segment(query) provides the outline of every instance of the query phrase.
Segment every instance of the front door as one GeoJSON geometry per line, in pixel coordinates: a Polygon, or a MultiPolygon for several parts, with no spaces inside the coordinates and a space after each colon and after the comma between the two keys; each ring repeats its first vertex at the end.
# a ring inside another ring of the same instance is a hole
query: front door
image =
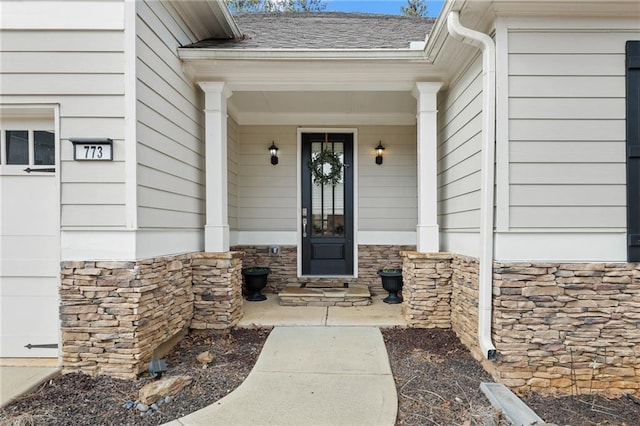
{"type": "Polygon", "coordinates": [[[302,159],[301,163],[302,191],[302,275],[353,275],[353,133],[302,133],[302,159]]]}

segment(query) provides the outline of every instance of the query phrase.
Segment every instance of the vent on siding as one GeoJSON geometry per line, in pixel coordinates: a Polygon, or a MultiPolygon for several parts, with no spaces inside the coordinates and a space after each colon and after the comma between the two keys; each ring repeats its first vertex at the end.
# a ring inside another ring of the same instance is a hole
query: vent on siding
{"type": "Polygon", "coordinates": [[[640,262],[640,41],[627,41],[626,48],[626,126],[627,148],[627,210],[628,262],[640,262]]]}

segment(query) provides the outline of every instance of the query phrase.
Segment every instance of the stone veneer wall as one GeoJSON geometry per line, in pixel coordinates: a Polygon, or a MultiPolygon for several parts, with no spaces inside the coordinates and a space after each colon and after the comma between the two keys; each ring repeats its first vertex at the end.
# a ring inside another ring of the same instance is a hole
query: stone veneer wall
{"type": "Polygon", "coordinates": [[[415,246],[381,245],[359,245],[358,250],[358,284],[366,284],[369,288],[372,295],[382,294],[384,295],[388,294],[382,287],[382,283],[381,279],[377,274],[378,270],[386,268],[402,268],[402,259],[401,252],[415,250],[415,246]]]}
{"type": "Polygon", "coordinates": [[[230,252],[226,253],[194,253],[192,261],[192,289],[194,296],[194,305],[191,329],[201,329],[228,330],[237,324],[243,315],[242,278],[241,272],[244,253],[240,252],[230,252]]]}
{"type": "Polygon", "coordinates": [[[269,246],[261,246],[234,246],[231,250],[244,252],[243,264],[245,267],[258,266],[268,267],[272,270],[268,277],[268,282],[263,292],[268,293],[277,293],[286,286],[299,284],[297,277],[297,246],[279,246],[280,250],[280,254],[272,256],[269,252],[269,246]]]}
{"type": "Polygon", "coordinates": [[[546,263],[494,263],[492,339],[498,351],[498,359],[494,362],[485,361],[477,344],[478,310],[478,259],[456,255],[452,257],[451,327],[460,339],[493,375],[496,380],[521,393],[532,391],[553,394],[601,393],[612,398],[628,393],[640,395],[640,264],[574,263],[568,264],[546,263]]]}
{"type": "Polygon", "coordinates": [[[640,264],[600,263],[577,264],[539,263],[494,263],[494,341],[499,353],[497,377],[501,382],[520,391],[531,391],[564,394],[601,393],[615,398],[627,393],[640,395],[640,264]]]}
{"type": "Polygon", "coordinates": [[[105,374],[114,377],[131,379],[147,369],[147,365],[161,347],[189,327],[204,329],[228,329],[235,325],[242,315],[241,276],[242,253],[194,253],[188,254],[125,262],[76,261],[62,262],[60,294],[61,302],[60,311],[62,338],[62,365],[64,373],[77,371],[93,375],[105,374]]]}
{"type": "Polygon", "coordinates": [[[451,328],[451,253],[423,253],[412,251],[406,251],[402,253],[403,263],[403,295],[404,301],[402,307],[403,314],[408,324],[413,327],[426,328],[451,328]]]}
{"type": "Polygon", "coordinates": [[[404,252],[403,276],[405,285],[403,309],[408,323],[415,327],[447,327],[445,315],[436,315],[438,297],[446,299],[447,284],[441,279],[450,275],[451,307],[450,325],[461,340],[492,374],[496,380],[521,393],[532,391],[555,394],[600,393],[614,397],[627,393],[640,395],[640,264],[622,264],[494,263],[492,338],[499,354],[495,363],[484,360],[477,343],[478,304],[478,259],[453,254],[448,266],[446,258],[435,260],[432,254],[404,252]],[[438,265],[444,274],[436,272],[438,265]]]}
{"type": "MultiPolygon", "coordinates": [[[[286,285],[299,285],[310,280],[297,278],[297,246],[280,246],[280,255],[270,255],[268,246],[238,246],[232,247],[232,250],[243,251],[245,255],[243,262],[245,266],[265,266],[271,268],[271,273],[268,278],[268,282],[265,292],[270,293],[276,293],[282,290],[286,285]]],[[[381,281],[376,271],[386,267],[401,267],[402,263],[400,252],[404,250],[415,250],[415,246],[375,245],[358,245],[358,273],[357,284],[367,284],[372,294],[387,294],[382,288],[381,281]]],[[[336,281],[329,277],[328,281],[336,281]]],[[[314,279],[314,281],[322,281],[322,279],[314,279]]]]}
{"type": "Polygon", "coordinates": [[[94,262],[72,261],[62,263],[60,295],[61,299],[60,313],[62,337],[62,362],[63,372],[79,371],[88,374],[96,375],[103,374],[115,377],[130,379],[142,372],[158,347],[189,326],[193,313],[193,293],[191,289],[191,257],[187,255],[126,262],[94,262]]]}
{"type": "MultiPolygon", "coordinates": [[[[483,356],[478,345],[478,285],[479,263],[477,258],[459,255],[455,255],[452,259],[451,267],[452,271],[452,313],[451,320],[452,328],[463,344],[469,348],[475,358],[479,360],[484,360],[483,356]]],[[[487,364],[484,368],[491,369],[491,365],[487,364]]]]}

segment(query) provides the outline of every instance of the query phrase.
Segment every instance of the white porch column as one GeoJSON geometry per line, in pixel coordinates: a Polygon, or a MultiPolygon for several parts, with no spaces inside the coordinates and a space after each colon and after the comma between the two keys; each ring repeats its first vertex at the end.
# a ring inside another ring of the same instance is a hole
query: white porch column
{"type": "Polygon", "coordinates": [[[440,251],[439,236],[439,229],[437,221],[437,93],[443,84],[436,82],[417,82],[413,94],[417,100],[417,181],[418,203],[417,246],[417,252],[436,252],[440,251]]]}
{"type": "Polygon", "coordinates": [[[229,252],[229,246],[227,160],[227,99],[233,94],[224,82],[199,82],[200,86],[205,93],[205,157],[206,179],[206,213],[205,236],[205,252],[229,252]]]}

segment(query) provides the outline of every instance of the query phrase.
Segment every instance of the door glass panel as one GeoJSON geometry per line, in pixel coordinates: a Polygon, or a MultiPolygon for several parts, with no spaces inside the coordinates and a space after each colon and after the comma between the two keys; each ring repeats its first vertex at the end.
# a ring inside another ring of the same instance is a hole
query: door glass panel
{"type": "Polygon", "coordinates": [[[55,160],[54,133],[45,131],[34,131],[34,165],[55,165],[55,160]]]}
{"type": "MultiPolygon", "coordinates": [[[[345,204],[344,195],[344,170],[341,171],[343,175],[339,183],[335,184],[328,183],[323,185],[314,183],[312,185],[312,236],[316,237],[321,236],[329,237],[344,236],[344,208],[345,204]]],[[[344,143],[328,140],[325,142],[312,142],[312,157],[314,158],[323,150],[328,150],[338,154],[342,164],[344,164],[344,143]]],[[[330,173],[331,165],[325,164],[324,174],[330,173]]]]}
{"type": "Polygon", "coordinates": [[[29,154],[28,131],[19,130],[21,131],[6,131],[6,148],[7,164],[24,165],[29,165],[29,154]]]}

